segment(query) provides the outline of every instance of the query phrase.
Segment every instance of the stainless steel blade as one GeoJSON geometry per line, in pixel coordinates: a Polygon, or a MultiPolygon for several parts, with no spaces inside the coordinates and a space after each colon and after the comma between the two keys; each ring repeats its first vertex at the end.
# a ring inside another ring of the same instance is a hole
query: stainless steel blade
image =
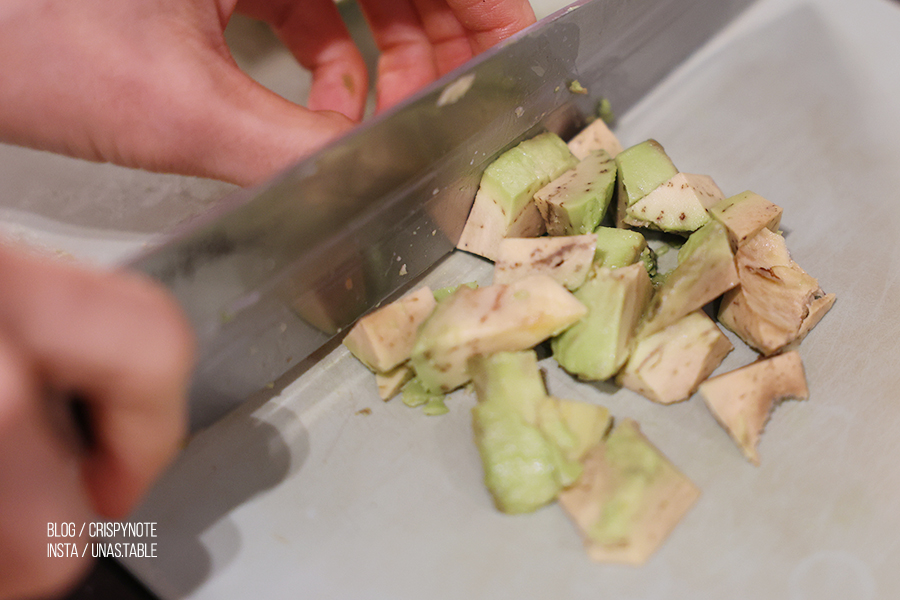
{"type": "Polygon", "coordinates": [[[745,6],[751,0],[592,0],[573,4],[431,85],[406,102],[368,122],[262,187],[242,191],[223,201],[212,213],[186,225],[162,244],[128,263],[169,286],[185,309],[199,337],[200,359],[192,390],[191,420],[194,428],[208,424],[303,361],[361,315],[404,287],[454,249],[485,167],[502,151],[543,129],[569,136],[596,112],[599,99],[606,97],[617,111],[625,111],[745,6]],[[589,90],[586,94],[569,91],[573,80],[589,90]]]}

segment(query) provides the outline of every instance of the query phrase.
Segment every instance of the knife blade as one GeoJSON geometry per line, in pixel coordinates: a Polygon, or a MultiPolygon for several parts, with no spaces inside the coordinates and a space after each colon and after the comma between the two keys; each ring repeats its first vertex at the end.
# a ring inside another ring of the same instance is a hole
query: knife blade
{"type": "Polygon", "coordinates": [[[456,245],[485,167],[500,154],[526,137],[548,129],[567,138],[595,114],[600,98],[607,99],[618,113],[627,110],[752,0],[582,0],[548,17],[464,65],[264,184],[226,197],[208,213],[183,225],[149,250],[127,262],[127,267],[145,272],[166,285],[179,300],[198,336],[199,360],[191,387],[191,428],[206,426],[307,359],[372,307],[397,293],[451,252],[456,245]],[[588,93],[569,91],[576,80],[588,93]]]}

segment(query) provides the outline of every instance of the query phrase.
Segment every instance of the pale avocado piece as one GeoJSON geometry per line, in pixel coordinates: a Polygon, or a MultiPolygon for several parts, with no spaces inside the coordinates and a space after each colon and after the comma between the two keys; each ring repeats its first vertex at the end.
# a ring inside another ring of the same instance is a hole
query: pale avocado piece
{"type": "Polygon", "coordinates": [[[603,149],[613,158],[623,149],[618,139],[601,116],[584,128],[568,142],[569,150],[579,159],[584,159],[590,152],[603,149]]]}
{"type": "Polygon", "coordinates": [[[595,230],[605,215],[615,190],[616,176],[615,160],[604,150],[597,150],[589,153],[573,168],[553,180],[534,194],[535,203],[546,223],[547,233],[552,236],[565,236],[591,233],[595,230]]]}
{"type": "Polygon", "coordinates": [[[566,236],[542,236],[538,238],[507,238],[501,241],[493,273],[493,283],[509,283],[537,274],[546,274],[569,290],[576,289],[585,281],[594,259],[596,247],[596,236],[592,234],[566,236]]]}
{"type": "Polygon", "coordinates": [[[790,256],[784,237],[763,227],[754,237],[743,244],[734,255],[741,285],[725,294],[719,309],[718,317],[720,322],[752,347],[767,356],[795,347],[832,306],[836,295],[824,293],[816,279],[804,271],[790,256]]]}
{"type": "Polygon", "coordinates": [[[560,504],[579,529],[590,557],[595,561],[639,565],[644,564],[660,546],[699,497],[699,489],[689,480],[656,448],[643,435],[634,421],[625,419],[613,429],[606,439],[593,448],[584,459],[584,472],[577,484],[561,492],[558,497],[560,504]]]}
{"type": "Polygon", "coordinates": [[[760,463],[758,448],[760,438],[775,406],[786,399],[808,400],[809,393],[801,357],[797,351],[790,351],[769,358],[763,359],[741,368],[713,377],[700,385],[699,391],[711,413],[729,434],[747,459],[756,466],[760,463]]]}
{"type": "Polygon", "coordinates": [[[426,389],[437,392],[449,392],[470,380],[466,365],[469,358],[476,355],[528,349],[559,333],[584,316],[587,310],[567,289],[547,275],[535,275],[507,284],[495,284],[474,289],[462,285],[454,294],[438,303],[432,314],[421,326],[411,353],[410,362],[426,389]]]}
{"type": "Polygon", "coordinates": [[[631,206],[678,173],[677,169],[661,145],[656,140],[650,139],[624,150],[616,156],[615,160],[618,168],[620,198],[624,199],[626,207],[631,206]]]}
{"type": "Polygon", "coordinates": [[[752,191],[745,191],[741,193],[722,200],[709,208],[709,215],[721,222],[728,229],[733,251],[737,249],[765,228],[777,233],[779,228],[783,209],[752,191]]]}
{"type": "Polygon", "coordinates": [[[483,464],[486,485],[498,509],[505,513],[514,514],[531,512],[553,500],[561,489],[574,483],[581,474],[581,464],[567,457],[559,443],[571,448],[577,445],[574,435],[567,428],[551,398],[547,396],[535,353],[530,351],[506,352],[472,358],[469,365],[478,402],[472,410],[475,439],[483,464]]]}
{"type": "Polygon", "coordinates": [[[433,311],[436,302],[429,287],[422,287],[391,303],[361,318],[346,335],[342,342],[354,356],[375,372],[387,373],[408,359],[419,327],[433,311]]]}
{"type": "Polygon", "coordinates": [[[666,277],[664,282],[657,287],[637,336],[645,337],[661,330],[690,313],[702,307],[737,285],[739,281],[729,240],[724,227],[718,221],[712,220],[690,236],[678,253],[678,264],[666,277]]]}
{"type": "Polygon", "coordinates": [[[627,266],[636,262],[647,247],[646,241],[643,235],[636,231],[609,227],[598,227],[595,231],[597,238],[594,261],[595,265],[612,269],[627,266]]]}
{"type": "Polygon", "coordinates": [[[588,307],[588,314],[582,319],[551,341],[552,354],[562,368],[582,380],[605,380],[613,377],[627,360],[634,333],[652,293],[652,285],[644,266],[638,263],[612,270],[605,267],[595,268],[587,280],[575,293],[576,298],[588,307]]]}
{"type": "Polygon", "coordinates": [[[684,400],[690,397],[701,383],[717,368],[727,354],[733,349],[733,345],[712,320],[701,310],[697,310],[680,319],[662,330],[637,341],[627,362],[615,379],[618,384],[641,394],[649,399],[662,404],[668,404],[684,400]]]}
{"type": "Polygon", "coordinates": [[[408,362],[404,362],[390,371],[383,373],[375,373],[376,384],[379,392],[379,396],[382,400],[387,401],[400,392],[403,386],[413,378],[415,374],[408,362]]]}
{"type": "Polygon", "coordinates": [[[525,141],[500,155],[484,172],[474,203],[456,247],[494,261],[499,241],[505,237],[532,237],[542,234],[545,224],[533,200],[534,193],[579,163],[570,151],[564,141],[555,134],[547,132],[525,141]]]}

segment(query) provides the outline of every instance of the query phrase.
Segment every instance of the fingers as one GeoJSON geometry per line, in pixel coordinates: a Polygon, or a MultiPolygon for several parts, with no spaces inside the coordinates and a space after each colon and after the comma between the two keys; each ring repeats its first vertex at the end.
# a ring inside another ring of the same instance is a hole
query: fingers
{"type": "Polygon", "coordinates": [[[489,48],[513,34],[534,23],[536,19],[532,8],[528,0],[446,0],[452,11],[468,33],[473,52],[477,54],[489,48]]]}
{"type": "Polygon", "coordinates": [[[94,510],[110,518],[123,518],[178,450],[186,428],[186,390],[193,363],[192,334],[175,303],[154,285],[138,277],[78,269],[70,266],[0,250],[0,278],[4,283],[0,298],[0,327],[33,364],[32,376],[59,392],[75,392],[86,401],[90,422],[96,437],[95,445],[81,459],[81,480],[94,510]]]}
{"type": "Polygon", "coordinates": [[[47,407],[43,405],[33,376],[35,367],[23,354],[17,343],[0,332],[0,565],[0,598],[47,597],[62,594],[65,588],[85,573],[89,563],[88,558],[70,556],[64,559],[47,558],[49,542],[76,542],[81,555],[85,540],[71,538],[52,540],[46,535],[48,523],[81,523],[91,520],[90,503],[81,483],[76,455],[70,451],[53,435],[47,407]]]}
{"type": "Polygon", "coordinates": [[[409,0],[366,0],[359,3],[372,32],[373,38],[379,50],[376,111],[384,111],[439,76],[430,39],[423,27],[418,15],[409,0]]]}
{"type": "Polygon", "coordinates": [[[138,12],[132,4],[106,0],[50,0],[38,3],[19,0],[15,20],[0,14],[0,45],[4,83],[0,88],[0,140],[93,160],[152,170],[210,177],[245,185],[256,183],[310,154],[351,128],[354,123],[339,113],[313,111],[293,104],[259,85],[239,69],[229,55],[222,34],[222,16],[212,2],[148,0],[138,12]]]}
{"type": "Polygon", "coordinates": [[[307,106],[311,110],[330,110],[338,112],[355,121],[362,120],[368,91],[368,76],[363,58],[352,39],[339,13],[334,0],[307,0],[302,3],[290,0],[275,2],[267,0],[241,0],[237,5],[237,10],[252,17],[269,23],[274,31],[302,66],[311,72],[312,80],[307,106]]]}
{"type": "Polygon", "coordinates": [[[377,88],[377,111],[389,108],[438,77],[461,65],[472,57],[512,34],[535,22],[535,16],[528,0],[359,0],[380,51],[377,88]]]}
{"type": "Polygon", "coordinates": [[[414,0],[414,6],[426,34],[433,49],[435,65],[440,76],[463,64],[473,57],[473,51],[468,36],[468,32],[445,0],[414,0]]]}

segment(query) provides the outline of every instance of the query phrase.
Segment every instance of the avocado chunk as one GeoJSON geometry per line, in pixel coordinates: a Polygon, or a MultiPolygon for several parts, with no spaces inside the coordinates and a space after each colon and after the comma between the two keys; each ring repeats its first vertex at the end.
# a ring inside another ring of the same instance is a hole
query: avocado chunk
{"type": "Polygon", "coordinates": [[[835,302],[835,294],[825,294],[816,280],[791,259],[783,236],[764,228],[740,247],[735,256],[740,286],[724,295],[718,314],[719,321],[754,349],[767,356],[797,346],[835,302]]]}
{"type": "Polygon", "coordinates": [[[650,139],[624,150],[615,157],[618,172],[617,195],[618,200],[616,224],[619,228],[623,226],[627,208],[632,206],[679,172],[659,142],[650,139]]]}
{"type": "Polygon", "coordinates": [[[419,327],[431,313],[436,304],[432,291],[427,287],[422,287],[404,297],[381,308],[361,318],[351,329],[342,342],[354,356],[375,372],[385,373],[392,370],[409,358],[419,327]]]}
{"type": "Polygon", "coordinates": [[[405,384],[413,378],[415,374],[408,362],[404,362],[393,369],[383,373],[375,373],[375,378],[379,396],[382,400],[387,401],[394,397],[402,389],[405,384]]]}
{"type": "Polygon", "coordinates": [[[724,199],[724,195],[711,177],[705,175],[678,173],[632,205],[627,207],[623,222],[628,225],[639,227],[645,227],[665,232],[686,235],[698,229],[710,219],[707,209],[724,199]]]}
{"type": "Polygon", "coordinates": [[[680,319],[662,330],[637,341],[628,361],[615,379],[618,384],[643,395],[653,401],[663,404],[669,404],[687,399],[694,393],[699,385],[716,369],[727,354],[733,349],[733,345],[712,320],[701,310],[697,310],[680,319]]]}
{"type": "Polygon", "coordinates": [[[420,378],[414,376],[404,384],[402,388],[401,399],[404,404],[412,408],[422,406],[437,400],[442,401],[445,395],[441,392],[433,392],[425,388],[420,378]]]}
{"type": "Polygon", "coordinates": [[[495,284],[474,289],[462,286],[452,295],[439,303],[432,314],[421,326],[411,354],[411,363],[426,390],[434,392],[448,392],[466,383],[470,379],[466,366],[469,357],[505,351],[517,351],[531,348],[550,337],[556,335],[583,317],[587,311],[586,307],[561,285],[546,275],[536,275],[508,284],[495,284]]]}
{"type": "Polygon", "coordinates": [[[604,150],[613,158],[623,150],[621,143],[602,118],[597,118],[572,138],[568,143],[569,150],[580,160],[584,159],[590,152],[598,150],[604,150]]]}
{"type": "Polygon", "coordinates": [[[579,442],[568,426],[557,401],[547,395],[535,353],[530,351],[503,352],[488,356],[473,357],[469,365],[478,402],[472,411],[475,440],[482,460],[486,485],[498,509],[505,513],[514,514],[531,512],[553,500],[561,489],[574,483],[581,474],[582,468],[576,457],[579,442]]]}
{"type": "Polygon", "coordinates": [[[654,446],[648,441],[634,421],[626,418],[614,428],[607,438],[590,451],[583,462],[584,472],[577,484],[561,492],[558,497],[560,504],[577,527],[583,538],[586,550],[592,560],[633,565],[643,565],[661,545],[699,497],[700,490],[686,477],[654,446]]]}
{"type": "Polygon", "coordinates": [[[702,307],[737,285],[739,281],[727,233],[723,225],[717,221],[711,220],[688,238],[678,254],[678,265],[666,276],[665,280],[655,291],[640,329],[639,337],[646,337],[665,328],[688,314],[702,307]]]}
{"type": "Polygon", "coordinates": [[[646,240],[643,235],[636,231],[609,227],[598,227],[595,232],[596,238],[596,250],[594,258],[595,265],[612,269],[631,265],[638,261],[647,246],[646,240]]]}
{"type": "Polygon", "coordinates": [[[614,159],[604,150],[596,150],[584,157],[578,165],[553,180],[534,194],[535,203],[545,222],[547,233],[552,236],[564,236],[590,233],[595,230],[605,215],[615,190],[616,178],[616,167],[614,159]]]}
{"type": "Polygon", "coordinates": [[[759,195],[750,191],[746,191],[723,200],[709,208],[709,214],[726,227],[734,251],[765,228],[777,233],[779,228],[783,209],[759,195]]]}
{"type": "Polygon", "coordinates": [[[569,290],[573,290],[583,284],[594,260],[597,238],[594,234],[568,236],[529,238],[507,238],[501,241],[493,273],[493,283],[510,283],[519,279],[538,274],[548,275],[569,290]]]}
{"type": "Polygon", "coordinates": [[[628,358],[635,330],[652,293],[652,285],[644,265],[637,264],[615,269],[600,267],[593,269],[588,279],[575,293],[575,297],[587,307],[587,315],[551,341],[553,356],[562,368],[582,380],[605,380],[614,376],[628,358]]]}
{"type": "Polygon", "coordinates": [[[699,391],[711,413],[729,434],[747,459],[754,465],[760,465],[758,449],[760,438],[775,406],[787,399],[806,400],[809,394],[801,358],[797,351],[790,351],[783,354],[760,360],[749,365],[709,379],[699,386],[699,391]]]}
{"type": "Polygon", "coordinates": [[[544,222],[533,200],[534,193],[576,165],[578,161],[572,154],[563,140],[555,134],[547,132],[524,141],[499,156],[484,172],[473,206],[463,230],[457,247],[495,261],[499,241],[505,237],[534,237],[544,232],[544,222]]]}

